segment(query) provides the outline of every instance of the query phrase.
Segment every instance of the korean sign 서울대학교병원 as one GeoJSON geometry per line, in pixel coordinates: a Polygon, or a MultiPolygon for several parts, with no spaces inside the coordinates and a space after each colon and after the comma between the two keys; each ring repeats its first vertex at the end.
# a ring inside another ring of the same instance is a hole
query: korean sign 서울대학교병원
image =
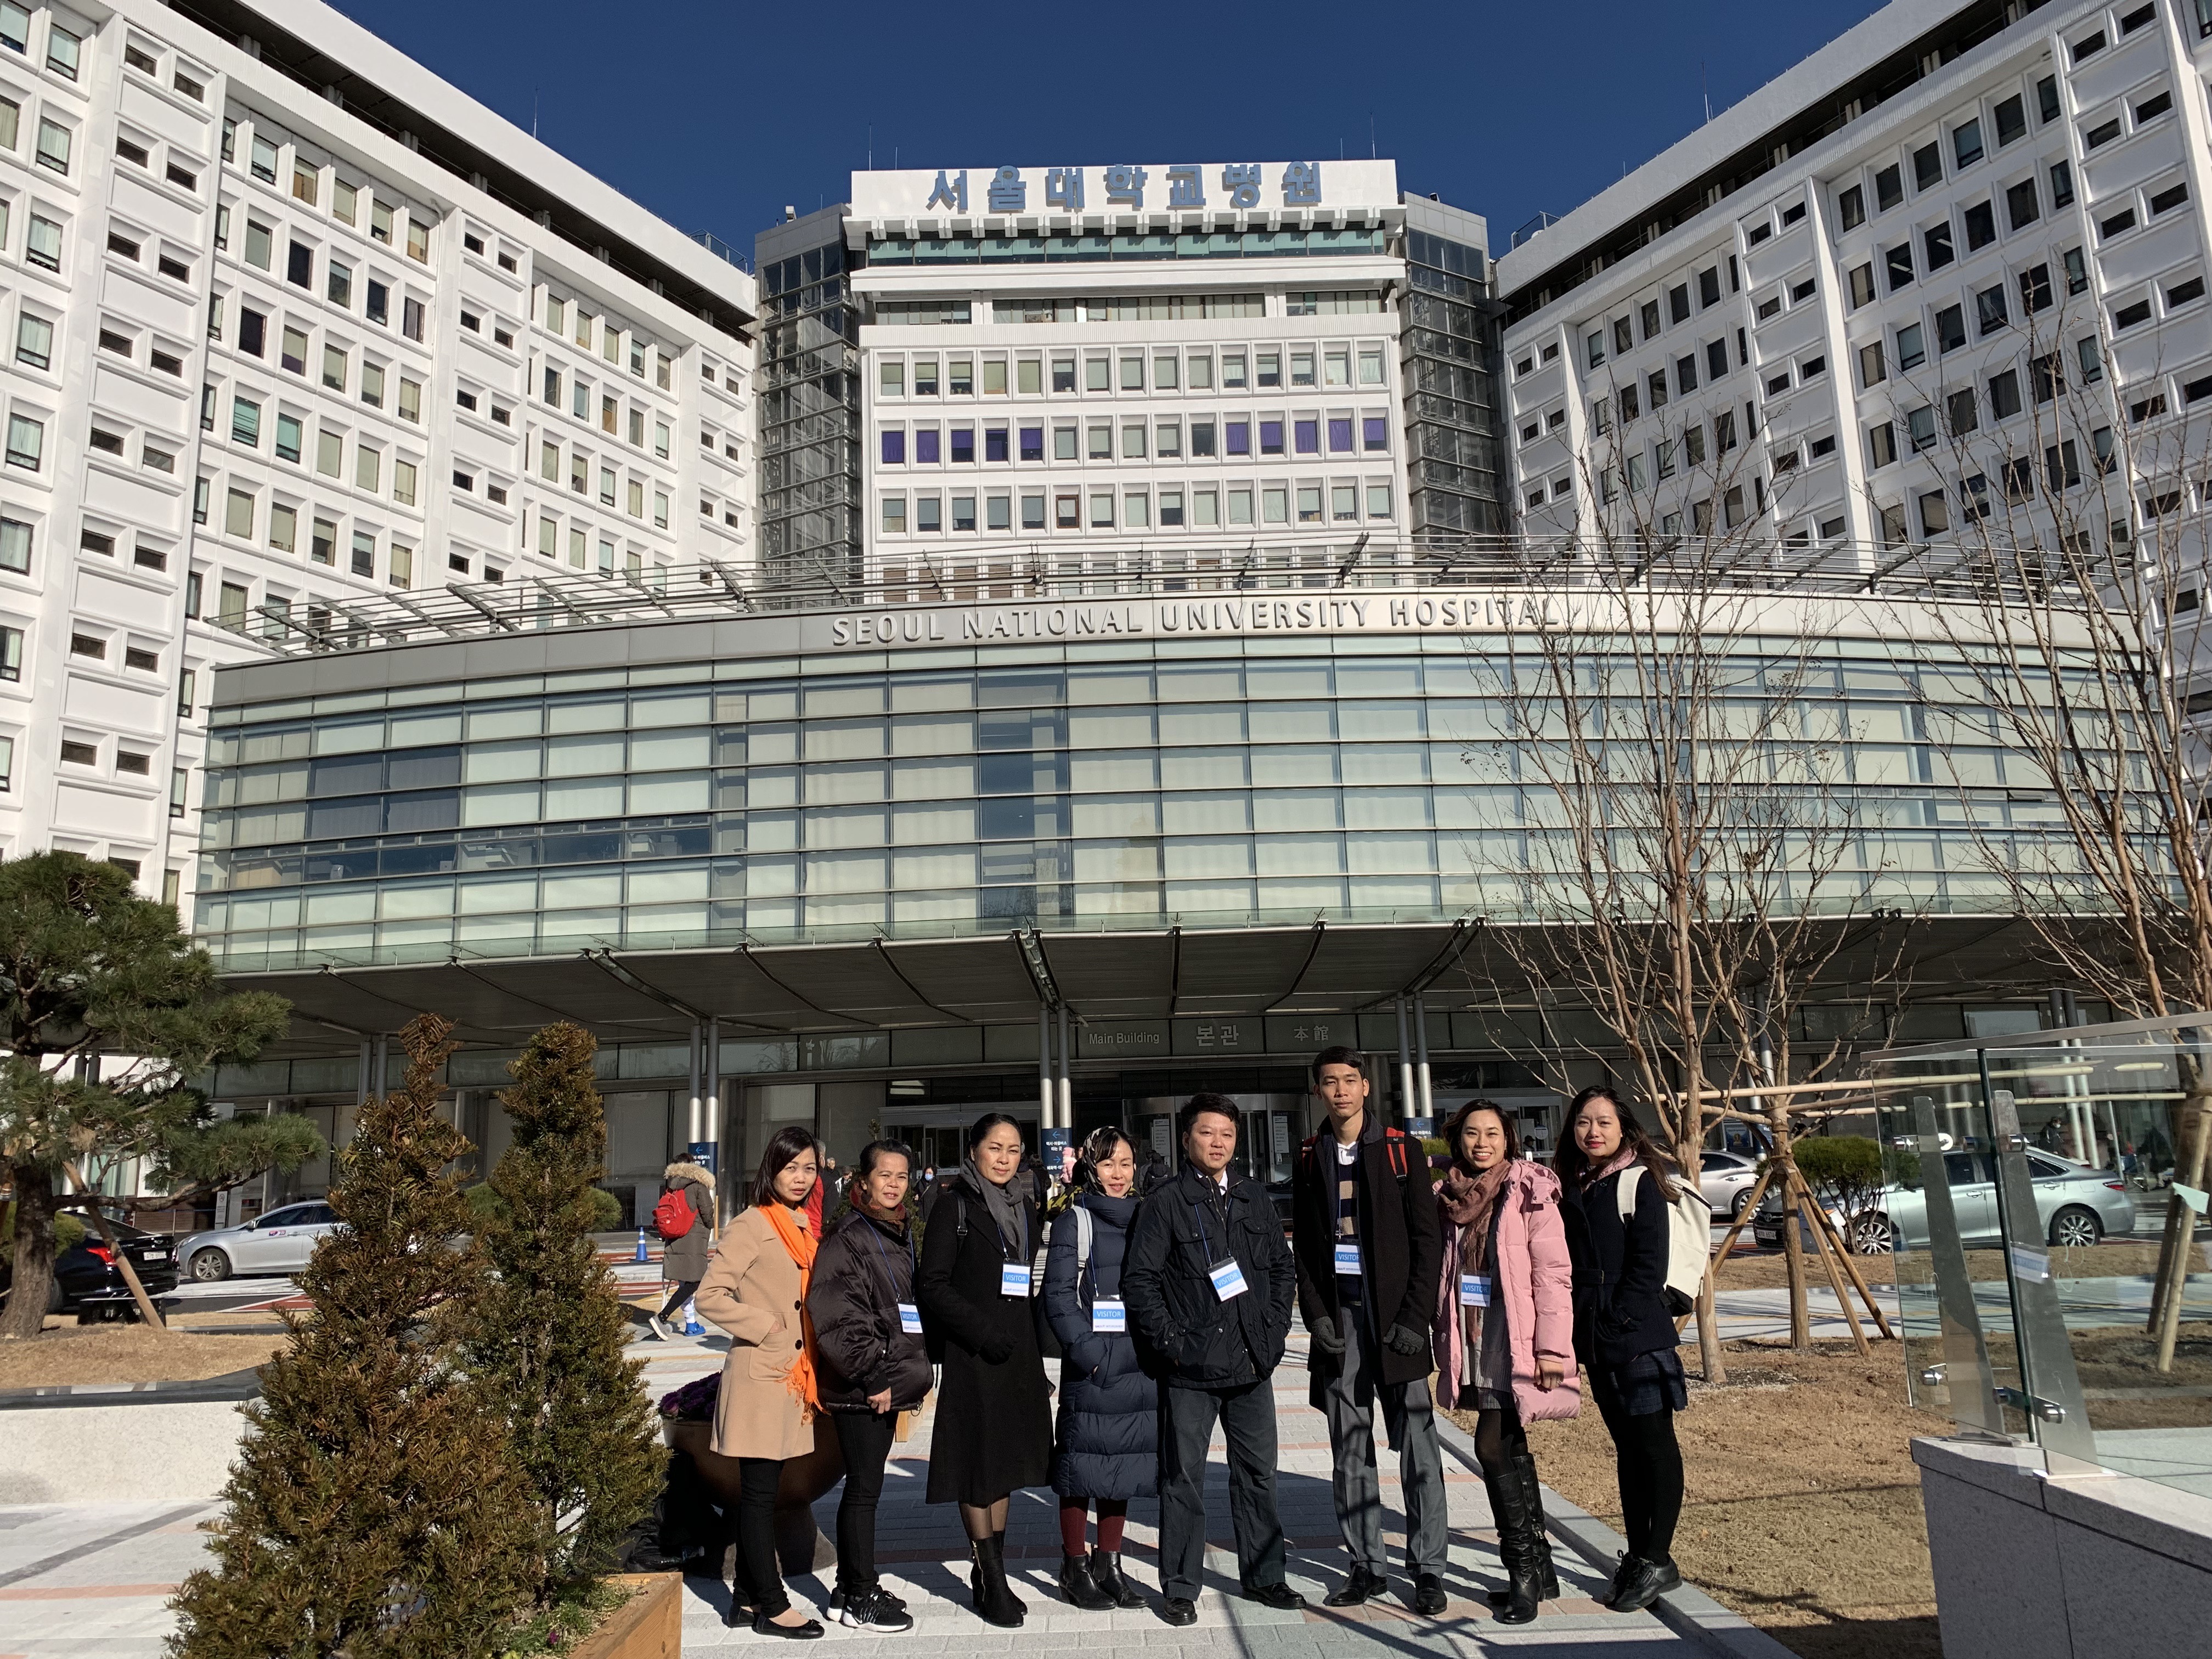
{"type": "Polygon", "coordinates": [[[1061,167],[1027,169],[1008,165],[996,167],[983,183],[971,208],[969,170],[939,169],[921,210],[926,213],[1014,215],[1034,213],[1162,210],[1181,210],[1317,207],[1324,204],[1321,162],[1292,161],[1271,179],[1272,163],[1180,164],[1157,169],[1126,163],[1098,168],[1061,167]]]}

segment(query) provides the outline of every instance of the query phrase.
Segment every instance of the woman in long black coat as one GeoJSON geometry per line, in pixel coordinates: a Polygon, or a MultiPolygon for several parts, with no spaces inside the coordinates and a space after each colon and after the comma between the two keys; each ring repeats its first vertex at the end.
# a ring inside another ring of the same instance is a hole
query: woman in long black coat
{"type": "Polygon", "coordinates": [[[1158,1386],[1141,1370],[1121,1302],[1121,1272],[1136,1206],[1134,1148],[1120,1128],[1096,1130],[1083,1144],[1073,1176],[1077,1194],[1053,1225],[1043,1291],[1046,1316],[1064,1353],[1052,1472],[1063,1540],[1062,1590],[1072,1605],[1089,1609],[1144,1605],[1121,1571],[1121,1551],[1128,1498],[1157,1492],[1158,1386]],[[1085,1556],[1088,1509],[1095,1500],[1098,1513],[1097,1548],[1085,1556]]]}
{"type": "Polygon", "coordinates": [[[963,1168],[931,1209],[921,1253],[918,1297],[933,1358],[942,1363],[942,1387],[933,1426],[927,1499],[931,1504],[957,1502],[975,1563],[970,1580],[977,1612],[988,1622],[1009,1628],[1022,1624],[1026,1608],[1006,1584],[1003,1556],[1008,1496],[1016,1489],[1044,1485],[1048,1480],[1051,1439],[1049,1395],[1032,1307],[1031,1266],[1040,1236],[1038,1212],[1018,1175],[1022,1148],[1019,1129],[1011,1118],[994,1112],[973,1125],[963,1168]]]}

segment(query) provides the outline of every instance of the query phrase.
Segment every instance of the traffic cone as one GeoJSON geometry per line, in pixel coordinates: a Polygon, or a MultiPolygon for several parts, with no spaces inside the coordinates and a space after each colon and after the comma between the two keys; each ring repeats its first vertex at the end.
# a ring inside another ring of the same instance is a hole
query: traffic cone
{"type": "Polygon", "coordinates": [[[645,1230],[641,1226],[637,1231],[637,1239],[634,1261],[637,1263],[644,1263],[649,1261],[645,1230]]]}

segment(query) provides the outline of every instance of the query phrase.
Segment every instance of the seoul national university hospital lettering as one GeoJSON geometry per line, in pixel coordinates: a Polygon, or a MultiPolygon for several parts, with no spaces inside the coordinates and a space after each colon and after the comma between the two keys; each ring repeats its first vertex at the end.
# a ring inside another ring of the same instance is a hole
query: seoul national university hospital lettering
{"type": "Polygon", "coordinates": [[[1549,596],[1521,594],[1498,596],[1247,598],[1115,603],[990,606],[959,611],[913,608],[865,611],[834,617],[830,623],[830,645],[839,647],[1012,640],[1102,638],[1261,633],[1327,633],[1454,629],[1506,630],[1555,629],[1566,625],[1562,605],[1549,596]]]}

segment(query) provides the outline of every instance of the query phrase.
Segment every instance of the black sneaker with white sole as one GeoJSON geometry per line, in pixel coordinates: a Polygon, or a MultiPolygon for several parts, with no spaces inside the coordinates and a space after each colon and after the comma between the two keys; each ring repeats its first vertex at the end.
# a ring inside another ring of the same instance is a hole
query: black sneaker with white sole
{"type": "Polygon", "coordinates": [[[890,1597],[874,1590],[848,1595],[837,1613],[838,1622],[844,1626],[884,1633],[900,1633],[910,1630],[915,1623],[911,1616],[890,1597]]]}

